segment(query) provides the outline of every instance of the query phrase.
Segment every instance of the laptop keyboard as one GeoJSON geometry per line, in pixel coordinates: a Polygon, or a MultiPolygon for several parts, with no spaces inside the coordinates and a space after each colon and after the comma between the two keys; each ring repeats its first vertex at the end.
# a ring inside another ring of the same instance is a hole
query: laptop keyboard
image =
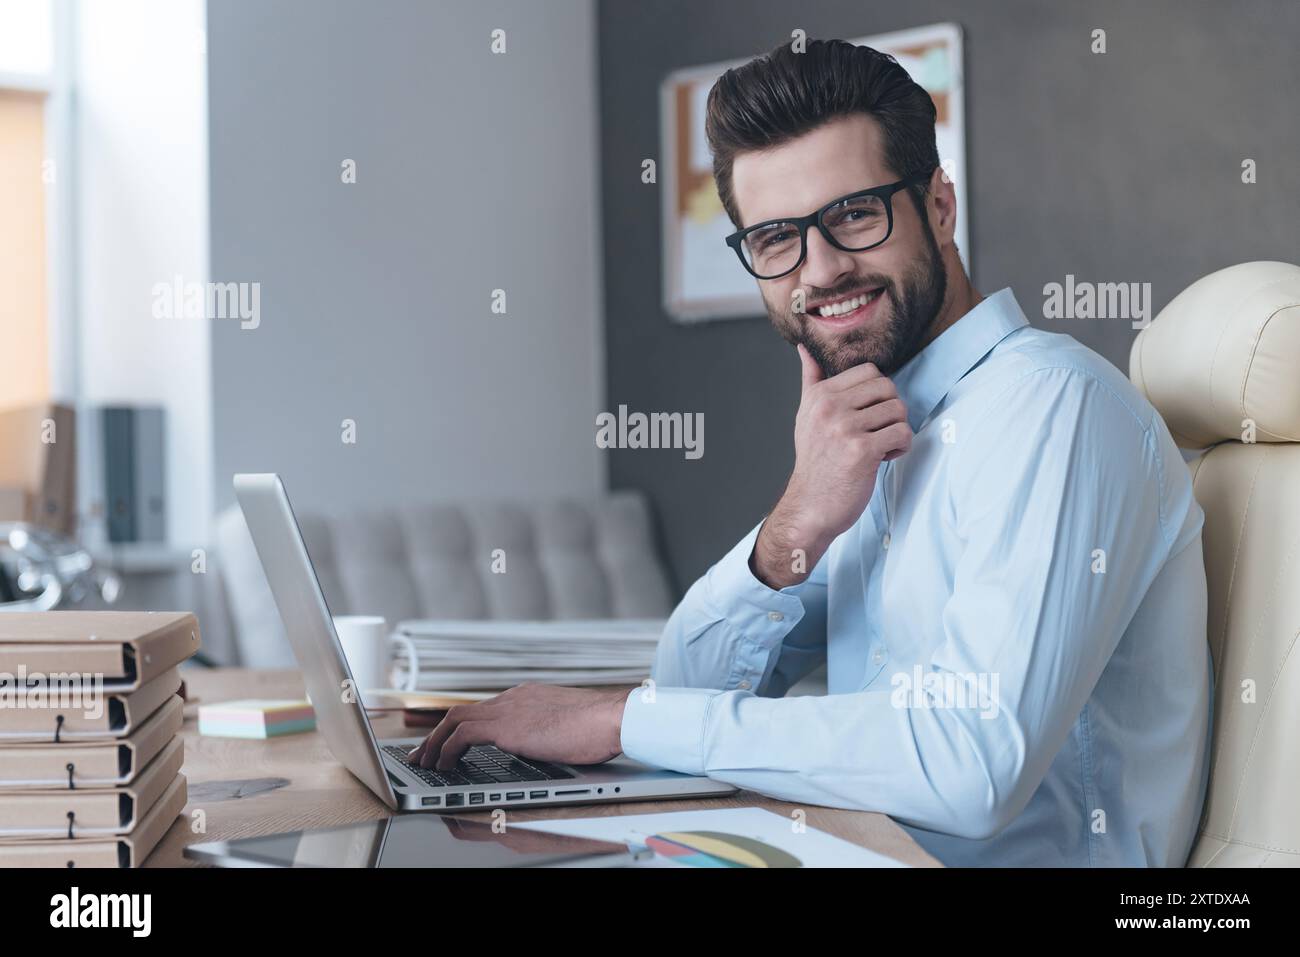
{"type": "Polygon", "coordinates": [[[490,745],[477,745],[467,750],[453,770],[425,769],[412,764],[407,759],[409,749],[398,746],[385,746],[382,750],[403,763],[425,782],[435,787],[485,785],[570,779],[575,776],[552,763],[534,760],[526,761],[490,745]]]}

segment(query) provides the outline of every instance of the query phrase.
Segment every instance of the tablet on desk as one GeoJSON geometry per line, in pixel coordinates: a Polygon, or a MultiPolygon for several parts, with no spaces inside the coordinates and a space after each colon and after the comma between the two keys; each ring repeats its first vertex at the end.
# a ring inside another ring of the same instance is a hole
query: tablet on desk
{"type": "Polygon", "coordinates": [[[495,831],[490,822],[434,815],[402,815],[337,827],[191,845],[183,849],[186,858],[221,867],[396,868],[425,867],[487,868],[542,867],[614,867],[630,865],[642,855],[621,844],[515,828],[495,831]]]}

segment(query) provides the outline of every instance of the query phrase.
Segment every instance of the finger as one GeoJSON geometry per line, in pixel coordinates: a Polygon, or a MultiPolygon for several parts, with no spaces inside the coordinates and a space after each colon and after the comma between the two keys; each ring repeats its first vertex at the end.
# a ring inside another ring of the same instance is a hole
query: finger
{"type": "Polygon", "coordinates": [[[477,716],[477,709],[475,705],[457,705],[448,710],[445,716],[428,736],[422,746],[419,762],[420,767],[429,768],[437,758],[443,744],[454,732],[460,724],[477,716]]]}
{"type": "Polygon", "coordinates": [[[408,753],[406,759],[408,763],[416,766],[420,766],[421,759],[428,742],[430,736],[426,736],[423,740],[408,753]]]}
{"type": "Polygon", "coordinates": [[[872,405],[855,413],[854,422],[866,431],[875,432],[898,423],[907,424],[907,412],[905,404],[899,398],[892,398],[872,405]]]}
{"type": "Polygon", "coordinates": [[[413,765],[426,769],[432,766],[443,740],[450,736],[454,728],[447,728],[447,719],[445,715],[434,730],[428,734],[418,749],[416,754],[410,760],[413,765]]]}
{"type": "Polygon", "coordinates": [[[441,770],[452,770],[467,749],[473,745],[494,743],[493,722],[478,720],[464,722],[457,726],[454,732],[442,743],[440,751],[436,759],[436,769],[441,770]]]}
{"type": "Polygon", "coordinates": [[[877,447],[883,451],[882,460],[893,460],[910,450],[913,432],[906,422],[891,425],[872,433],[873,439],[878,443],[877,447]]]}
{"type": "Polygon", "coordinates": [[[882,373],[874,363],[867,362],[850,368],[829,379],[831,391],[844,391],[855,387],[867,381],[882,377],[882,373]]]}
{"type": "Polygon", "coordinates": [[[798,343],[797,348],[801,363],[801,381],[802,391],[806,392],[811,386],[824,378],[823,371],[802,343],[798,343]]]}
{"type": "Polygon", "coordinates": [[[898,391],[892,380],[883,376],[876,376],[835,393],[837,402],[847,404],[848,408],[861,409],[898,397],[898,391]]]}
{"type": "Polygon", "coordinates": [[[431,731],[424,739],[407,754],[407,759],[408,763],[418,766],[423,756],[427,749],[432,733],[431,731]]]}

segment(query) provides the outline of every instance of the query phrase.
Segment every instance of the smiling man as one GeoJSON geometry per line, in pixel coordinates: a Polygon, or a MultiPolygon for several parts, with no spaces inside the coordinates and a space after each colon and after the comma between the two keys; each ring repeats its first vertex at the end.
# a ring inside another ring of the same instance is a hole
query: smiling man
{"type": "Polygon", "coordinates": [[[794,432],[795,467],[774,510],[690,589],[668,623],[655,663],[653,692],[522,686],[483,703],[453,709],[413,758],[448,768],[468,745],[487,742],[545,760],[597,763],[622,752],[647,764],[716,778],[789,801],[886,812],[938,859],[953,865],[1182,866],[1193,842],[1207,783],[1211,679],[1199,510],[1181,457],[1157,413],[1115,368],[1071,338],[1032,329],[1009,288],[984,298],[970,285],[954,243],[956,196],[938,165],[932,100],[890,57],[832,40],[810,43],[802,54],[783,47],[723,75],[709,95],[707,125],[718,192],[737,230],[727,241],[758,284],[774,327],[798,352],[803,389],[794,432]],[[825,661],[829,695],[786,698],[790,687],[825,661]]]}

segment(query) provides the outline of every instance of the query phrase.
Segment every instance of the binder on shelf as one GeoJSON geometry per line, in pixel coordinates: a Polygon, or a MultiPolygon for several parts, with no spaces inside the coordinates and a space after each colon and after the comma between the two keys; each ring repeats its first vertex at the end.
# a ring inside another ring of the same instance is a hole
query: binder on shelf
{"type": "Polygon", "coordinates": [[[111,543],[140,542],[159,542],[165,540],[165,484],[164,410],[160,407],[108,406],[100,409],[108,538],[111,543]]]}
{"type": "Polygon", "coordinates": [[[0,673],[55,674],[77,673],[102,675],[106,691],[133,691],[193,655],[201,647],[197,618],[190,612],[115,612],[49,611],[0,614],[0,673]]]}
{"type": "Polygon", "coordinates": [[[50,529],[66,537],[74,537],[77,530],[76,497],[76,421],[74,408],[56,403],[45,403],[0,411],[0,487],[10,490],[4,497],[4,518],[30,522],[50,529]]]}
{"type": "Polygon", "coordinates": [[[38,512],[35,523],[54,530],[69,538],[75,538],[77,533],[76,455],[76,423],[74,409],[52,404],[45,424],[53,426],[56,440],[50,444],[46,462],[46,470],[37,506],[38,512]]]}
{"type": "Polygon", "coordinates": [[[108,537],[111,543],[136,541],[135,518],[136,514],[134,464],[134,444],[131,409],[122,407],[106,407],[101,409],[102,440],[108,537]]]}
{"type": "Polygon", "coordinates": [[[0,791],[0,840],[19,839],[97,837],[128,834],[141,823],[147,811],[154,806],[181,772],[183,760],[183,741],[174,737],[134,781],[124,787],[96,789],[44,789],[0,791]]]}
{"type": "Polygon", "coordinates": [[[139,407],[134,410],[133,430],[135,526],[135,542],[164,542],[166,538],[166,506],[164,490],[165,477],[164,414],[162,407],[139,407]]]}
{"type": "Polygon", "coordinates": [[[187,784],[184,775],[176,775],[164,793],[133,830],[121,836],[88,838],[0,841],[0,868],[58,867],[130,868],[141,866],[162,839],[187,804],[187,784]]]}
{"type": "MultiPolygon", "coordinates": [[[[134,692],[111,692],[104,695],[100,706],[90,710],[80,706],[67,708],[22,706],[0,708],[0,744],[23,742],[58,745],[88,740],[121,738],[133,732],[179,691],[182,681],[178,667],[173,667],[134,692]]],[[[41,691],[27,692],[28,700],[41,691]]]]}
{"type": "Polygon", "coordinates": [[[0,738],[0,789],[112,788],[129,784],[181,731],[183,723],[183,701],[178,695],[173,695],[125,738],[71,741],[59,744],[47,743],[11,743],[0,738]]]}

